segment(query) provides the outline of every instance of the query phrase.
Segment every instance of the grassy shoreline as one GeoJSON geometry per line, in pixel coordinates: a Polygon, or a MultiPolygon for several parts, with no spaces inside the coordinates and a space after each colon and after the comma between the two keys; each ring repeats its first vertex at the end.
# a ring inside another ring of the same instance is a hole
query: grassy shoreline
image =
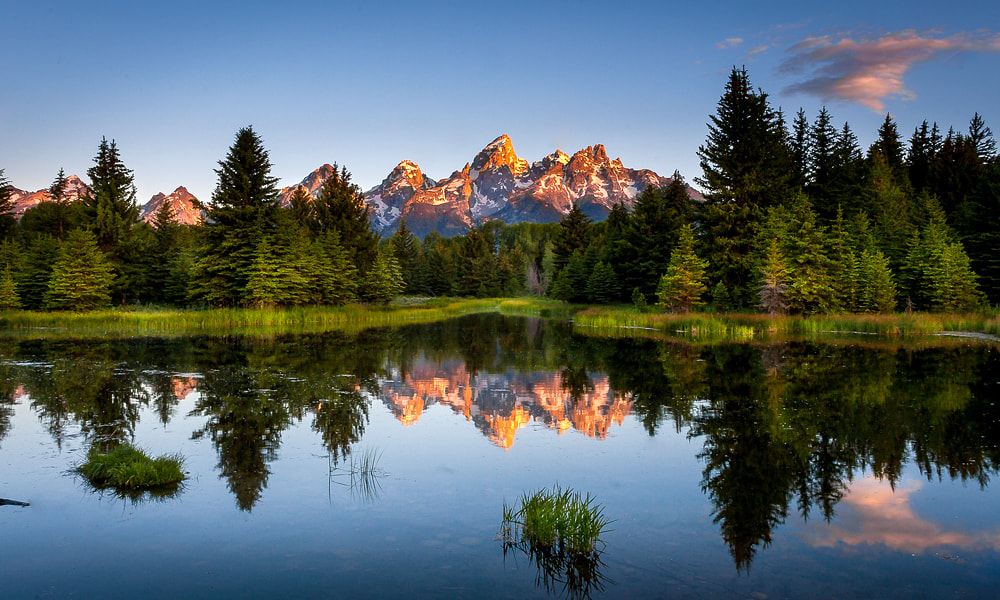
{"type": "Polygon", "coordinates": [[[783,335],[808,336],[839,334],[866,334],[887,337],[906,337],[965,331],[1000,337],[1000,316],[988,314],[949,314],[927,313],[872,315],[775,316],[749,313],[694,313],[686,315],[645,311],[627,306],[577,306],[540,297],[476,299],[438,298],[405,298],[388,306],[350,305],[331,307],[204,309],[200,310],[160,309],[115,309],[77,313],[16,311],[0,311],[0,337],[37,338],[64,337],[163,337],[197,335],[265,335],[335,331],[354,333],[371,328],[435,322],[467,314],[494,312],[506,315],[571,318],[575,329],[585,334],[614,336],[651,334],[697,340],[751,340],[783,335]]]}
{"type": "Polygon", "coordinates": [[[845,314],[819,315],[806,317],[785,315],[692,313],[687,315],[680,314],[645,312],[629,307],[589,307],[578,312],[573,316],[574,326],[598,334],[621,335],[622,330],[638,329],[691,339],[712,340],[746,340],[785,335],[806,336],[840,334],[865,334],[890,337],[932,335],[963,331],[995,336],[1000,335],[1000,317],[983,314],[954,314],[932,313],[894,314],[887,315],[845,314]]]}
{"type": "Polygon", "coordinates": [[[206,309],[198,310],[166,309],[114,309],[76,313],[64,312],[3,311],[0,315],[0,336],[37,338],[50,337],[107,337],[213,335],[268,335],[284,333],[316,333],[328,331],[358,332],[364,329],[439,321],[466,314],[489,312],[530,316],[550,316],[569,313],[564,303],[544,299],[524,298],[462,299],[449,298],[431,299],[411,299],[396,304],[381,306],[352,304],[338,307],[259,308],[206,309]]]}

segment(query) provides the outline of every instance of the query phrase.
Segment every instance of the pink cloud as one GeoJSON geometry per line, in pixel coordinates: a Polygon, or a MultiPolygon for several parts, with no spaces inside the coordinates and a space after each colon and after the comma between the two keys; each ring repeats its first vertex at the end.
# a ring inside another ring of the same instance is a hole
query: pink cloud
{"type": "Polygon", "coordinates": [[[791,75],[805,75],[805,79],[787,87],[785,92],[813,94],[826,100],[841,99],[857,102],[880,113],[884,108],[884,100],[891,97],[910,100],[916,95],[904,86],[904,75],[915,64],[966,52],[1000,52],[1000,36],[961,34],[948,37],[937,37],[937,32],[923,32],[904,31],[872,39],[855,39],[850,33],[807,38],[792,46],[788,51],[791,55],[781,65],[781,72],[791,75]]]}

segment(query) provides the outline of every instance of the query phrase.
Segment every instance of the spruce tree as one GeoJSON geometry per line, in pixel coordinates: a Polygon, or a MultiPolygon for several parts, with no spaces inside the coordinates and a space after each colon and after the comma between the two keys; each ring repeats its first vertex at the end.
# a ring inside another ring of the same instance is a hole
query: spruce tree
{"type": "Polygon", "coordinates": [[[0,235],[5,238],[14,234],[17,229],[17,221],[13,215],[14,205],[12,194],[13,187],[4,175],[4,170],[0,168],[0,235]]]}
{"type": "Polygon", "coordinates": [[[379,237],[371,227],[363,195],[359,187],[351,181],[351,175],[347,169],[334,164],[333,174],[326,180],[313,204],[316,226],[319,232],[336,230],[340,237],[340,243],[358,270],[361,277],[365,276],[368,270],[374,263],[378,249],[379,237]]]}
{"type": "Polygon", "coordinates": [[[402,292],[405,284],[397,262],[392,252],[387,249],[378,251],[374,263],[364,281],[365,285],[365,299],[371,302],[379,304],[387,304],[402,292]]]}
{"type": "Polygon", "coordinates": [[[978,156],[981,162],[986,163],[997,155],[997,145],[992,132],[985,122],[980,114],[976,112],[970,121],[968,132],[968,137],[975,148],[978,156]]]}
{"type": "MultiPolygon", "coordinates": [[[[786,140],[784,124],[778,112],[771,108],[765,93],[753,90],[746,71],[734,68],[715,114],[710,117],[708,138],[698,151],[703,176],[697,180],[708,193],[700,215],[706,256],[710,266],[710,279],[719,283],[728,300],[729,309],[756,304],[755,266],[752,256],[752,243],[760,224],[762,210],[769,206],[784,204],[791,196],[792,162],[786,140]]],[[[713,301],[719,304],[721,299],[713,292],[713,301]]]]}
{"type": "Polygon", "coordinates": [[[60,240],[64,239],[67,232],[70,227],[70,209],[66,197],[66,188],[67,182],[63,168],[60,168],[48,191],[53,203],[54,228],[53,232],[60,240]]]}
{"type": "Polygon", "coordinates": [[[810,126],[804,110],[800,108],[793,123],[791,142],[791,155],[792,173],[789,183],[793,188],[804,189],[810,181],[810,157],[812,150],[811,145],[810,126]]]}
{"type": "Polygon", "coordinates": [[[19,296],[17,292],[16,285],[9,266],[5,266],[3,272],[2,276],[0,276],[0,310],[9,310],[18,309],[22,307],[19,296]]]}
{"type": "Polygon", "coordinates": [[[402,219],[399,228],[393,235],[391,239],[393,250],[403,276],[405,284],[405,294],[417,294],[416,278],[417,280],[416,267],[419,253],[418,242],[413,234],[406,226],[405,219],[402,219]]]}
{"type": "Polygon", "coordinates": [[[586,291],[586,295],[591,302],[601,304],[612,304],[616,302],[620,294],[619,285],[615,274],[612,268],[609,264],[602,261],[598,261],[587,282],[586,291]]]}
{"type": "Polygon", "coordinates": [[[825,105],[820,111],[809,132],[809,154],[808,158],[809,180],[807,190],[820,217],[827,220],[833,218],[838,207],[834,202],[833,183],[836,167],[836,154],[837,131],[832,125],[832,118],[825,105]]]}
{"type": "Polygon", "coordinates": [[[114,278],[113,267],[99,248],[96,238],[89,230],[74,230],[66,238],[52,267],[52,271],[44,298],[44,304],[47,309],[68,310],[91,310],[107,306],[110,301],[111,284],[114,278]]]}
{"type": "Polygon", "coordinates": [[[95,165],[87,170],[87,174],[91,181],[90,190],[82,198],[86,211],[88,229],[93,231],[99,246],[104,252],[114,255],[122,245],[128,244],[128,235],[139,219],[139,209],[136,203],[136,190],[132,171],[125,166],[121,159],[115,142],[102,138],[97,154],[94,159],[95,165]]]}
{"type": "Polygon", "coordinates": [[[782,314],[787,309],[788,271],[777,239],[771,237],[761,272],[761,281],[759,289],[760,306],[771,315],[782,314]]]}
{"type": "Polygon", "coordinates": [[[553,266],[556,273],[562,270],[568,263],[572,255],[577,251],[584,252],[591,242],[591,235],[592,219],[581,210],[576,202],[573,202],[570,211],[559,221],[559,229],[553,242],[553,266]]]}
{"type": "Polygon", "coordinates": [[[341,245],[338,231],[332,230],[319,235],[315,241],[313,254],[316,258],[318,266],[316,274],[315,284],[322,304],[331,305],[340,305],[356,300],[358,281],[356,268],[341,245]]]}
{"type": "Polygon", "coordinates": [[[673,312],[689,313],[694,307],[703,305],[702,296],[707,289],[705,282],[705,273],[708,263],[697,256],[694,249],[694,234],[691,225],[687,224],[680,229],[677,243],[673,250],[665,273],[661,276],[656,292],[658,300],[657,304],[673,312]]]}
{"type": "Polygon", "coordinates": [[[4,169],[0,169],[0,214],[7,214],[13,210],[12,191],[12,186],[4,173],[4,169]]]}
{"type": "Polygon", "coordinates": [[[277,179],[271,176],[271,163],[260,136],[250,127],[244,127],[237,132],[235,141],[215,171],[218,178],[217,186],[213,193],[203,231],[204,244],[195,271],[195,294],[207,303],[218,306],[232,306],[250,302],[246,289],[250,272],[263,237],[275,228],[278,205],[277,179]]]}

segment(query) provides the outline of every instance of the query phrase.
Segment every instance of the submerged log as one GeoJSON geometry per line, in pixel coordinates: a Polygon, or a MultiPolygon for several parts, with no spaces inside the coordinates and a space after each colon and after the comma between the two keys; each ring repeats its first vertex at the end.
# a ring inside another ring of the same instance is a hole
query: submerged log
{"type": "Polygon", "coordinates": [[[8,505],[15,506],[20,506],[25,507],[30,505],[30,503],[13,500],[8,499],[0,498],[0,506],[8,505]]]}

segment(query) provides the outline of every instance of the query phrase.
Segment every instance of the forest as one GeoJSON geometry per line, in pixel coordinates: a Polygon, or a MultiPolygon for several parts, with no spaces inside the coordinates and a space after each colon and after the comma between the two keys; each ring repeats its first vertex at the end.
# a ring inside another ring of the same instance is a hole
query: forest
{"type": "Polygon", "coordinates": [[[663,188],[647,187],[631,207],[616,204],[604,221],[594,222],[576,206],[557,224],[485,222],[462,236],[445,238],[433,232],[420,241],[402,224],[391,237],[381,238],[371,227],[362,194],[346,167],[337,167],[315,198],[300,187],[286,207],[279,204],[277,183],[261,136],[250,127],[242,128],[216,170],[217,184],[199,226],[179,225],[166,204],[149,224],[140,221],[134,179],[115,142],[103,138],[88,174],[91,191],[77,202],[66,199],[64,171],[60,170],[49,189],[51,199],[27,210],[19,220],[12,215],[11,186],[0,169],[0,309],[87,310],[108,307],[275,307],[361,303],[385,304],[398,295],[483,297],[541,295],[573,303],[634,305],[673,311],[756,311],[797,314],[975,311],[1000,304],[1000,161],[994,136],[978,112],[961,131],[923,120],[906,141],[888,114],[866,151],[847,123],[838,127],[825,106],[811,121],[801,108],[791,120],[751,83],[746,69],[733,69],[709,124],[707,138],[697,151],[702,172],[693,182],[704,191],[704,202],[690,199],[680,172],[663,188]]]}

